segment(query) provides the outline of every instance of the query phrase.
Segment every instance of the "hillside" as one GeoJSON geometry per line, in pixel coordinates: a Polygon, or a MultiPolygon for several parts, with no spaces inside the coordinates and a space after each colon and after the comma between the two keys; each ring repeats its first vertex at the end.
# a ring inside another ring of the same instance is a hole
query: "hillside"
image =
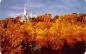
{"type": "Polygon", "coordinates": [[[45,15],[47,14],[31,18],[26,22],[20,22],[20,20],[18,20],[22,17],[18,16],[15,18],[11,18],[11,17],[3,19],[5,20],[0,20],[0,45],[2,54],[83,54],[85,51],[86,33],[86,14],[80,14],[72,13],[74,14],[69,14],[61,16],[54,16],[53,19],[51,14],[45,15]]]}

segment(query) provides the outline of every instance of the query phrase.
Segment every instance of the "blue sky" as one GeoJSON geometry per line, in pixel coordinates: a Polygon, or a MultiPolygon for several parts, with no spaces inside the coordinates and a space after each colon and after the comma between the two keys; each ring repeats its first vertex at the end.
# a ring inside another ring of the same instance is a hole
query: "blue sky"
{"type": "Polygon", "coordinates": [[[76,13],[74,12],[79,13],[86,13],[86,4],[85,0],[2,0],[0,4],[0,18],[4,18],[10,16],[14,16],[12,17],[19,15],[21,15],[23,12],[24,4],[26,4],[27,8],[28,15],[29,14],[33,13],[31,14],[35,15],[38,15],[46,13],[46,12],[51,13],[54,15],[61,15],[71,13],[76,13]]]}

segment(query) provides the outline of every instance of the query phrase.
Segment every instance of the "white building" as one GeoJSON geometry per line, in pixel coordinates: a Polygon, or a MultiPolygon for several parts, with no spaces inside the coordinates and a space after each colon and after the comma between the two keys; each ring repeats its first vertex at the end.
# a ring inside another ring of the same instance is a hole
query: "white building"
{"type": "Polygon", "coordinates": [[[24,11],[22,16],[21,17],[20,21],[23,22],[27,22],[28,18],[29,20],[29,15],[28,17],[26,6],[24,6],[24,11]]]}

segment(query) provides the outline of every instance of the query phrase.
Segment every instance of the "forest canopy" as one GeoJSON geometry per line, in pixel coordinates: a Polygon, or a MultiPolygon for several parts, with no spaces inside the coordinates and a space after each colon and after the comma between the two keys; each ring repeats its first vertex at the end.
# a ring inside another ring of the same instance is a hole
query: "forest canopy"
{"type": "MultiPolygon", "coordinates": [[[[68,14],[61,16],[54,16],[53,18],[51,14],[49,14],[41,15],[36,17],[28,18],[30,19],[26,21],[28,22],[20,22],[20,20],[21,16],[17,16],[16,18],[9,17],[2,20],[0,20],[0,47],[3,54],[22,54],[29,53],[27,54],[31,53],[33,54],[34,51],[39,51],[45,48],[45,49],[58,50],[62,50],[64,48],[65,44],[71,48],[73,48],[78,42],[82,43],[82,44],[86,42],[86,14],[78,14],[74,13],[72,14],[68,14]]],[[[37,53],[39,52],[34,52],[37,53]]],[[[48,53],[43,53],[46,54],[48,53]]]]}

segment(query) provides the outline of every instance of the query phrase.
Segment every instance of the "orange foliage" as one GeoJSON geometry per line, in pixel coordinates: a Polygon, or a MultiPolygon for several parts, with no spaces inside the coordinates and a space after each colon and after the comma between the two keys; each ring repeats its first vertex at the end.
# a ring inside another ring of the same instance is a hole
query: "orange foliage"
{"type": "Polygon", "coordinates": [[[7,18],[3,20],[0,20],[0,36],[1,40],[0,38],[1,48],[2,52],[4,52],[4,54],[18,54],[16,53],[21,54],[25,52],[23,51],[27,49],[25,48],[26,49],[22,48],[25,47],[29,46],[29,47],[34,48],[30,46],[32,46],[35,45],[35,47],[39,47],[40,48],[44,47],[48,48],[49,45],[53,50],[57,50],[62,49],[63,45],[64,47],[65,41],[71,48],[78,42],[86,42],[86,14],[71,14],[62,16],[58,16],[54,17],[56,19],[52,19],[52,16],[47,14],[44,15],[40,16],[39,16],[36,18],[30,19],[27,23],[23,23],[18,20],[22,17],[19,17],[19,16],[14,19],[15,18],[7,18]]]}

